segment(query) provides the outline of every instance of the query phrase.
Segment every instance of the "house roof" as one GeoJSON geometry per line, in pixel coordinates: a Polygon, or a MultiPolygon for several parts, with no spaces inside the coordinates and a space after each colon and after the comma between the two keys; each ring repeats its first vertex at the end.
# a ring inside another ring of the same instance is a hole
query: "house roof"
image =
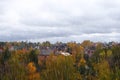
{"type": "Polygon", "coordinates": [[[54,52],[50,49],[43,49],[41,50],[40,51],[40,55],[50,55],[50,53],[54,52]]]}
{"type": "Polygon", "coordinates": [[[70,53],[66,52],[61,52],[59,53],[65,56],[70,56],[70,53]]]}

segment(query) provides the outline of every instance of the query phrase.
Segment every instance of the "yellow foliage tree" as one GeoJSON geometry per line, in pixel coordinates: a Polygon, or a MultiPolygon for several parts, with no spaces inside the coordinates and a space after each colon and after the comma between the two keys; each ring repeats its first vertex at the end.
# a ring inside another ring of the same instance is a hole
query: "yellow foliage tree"
{"type": "Polygon", "coordinates": [[[85,65],[86,64],[86,60],[83,58],[81,58],[78,64],[79,68],[81,65],[85,65]]]}
{"type": "Polygon", "coordinates": [[[62,56],[62,55],[57,56],[57,58],[52,55],[49,55],[51,56],[47,59],[46,64],[46,71],[45,69],[42,73],[43,78],[42,76],[42,80],[81,80],[81,77],[79,73],[77,73],[77,72],[74,67],[74,65],[73,67],[74,62],[71,56],[67,56],[66,58],[66,56],[62,56]]]}
{"type": "Polygon", "coordinates": [[[84,41],[80,44],[84,47],[88,47],[92,45],[92,42],[90,40],[86,40],[84,41]]]}
{"type": "Polygon", "coordinates": [[[40,75],[41,74],[37,73],[36,68],[33,62],[31,62],[27,65],[28,73],[28,80],[40,80],[40,75]]]}
{"type": "Polygon", "coordinates": [[[97,72],[97,80],[111,80],[110,75],[111,74],[108,62],[105,60],[101,61],[103,62],[97,63],[98,64],[94,65],[94,68],[97,72]]]}

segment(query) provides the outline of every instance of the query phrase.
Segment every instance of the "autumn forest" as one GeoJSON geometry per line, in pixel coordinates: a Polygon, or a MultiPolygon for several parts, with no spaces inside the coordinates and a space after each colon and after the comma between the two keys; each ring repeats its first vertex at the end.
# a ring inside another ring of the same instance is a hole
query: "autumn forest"
{"type": "Polygon", "coordinates": [[[94,42],[87,40],[86,40],[81,43],[73,42],[64,43],[60,42],[58,42],[54,43],[54,44],[47,41],[41,43],[23,42],[0,42],[0,80],[120,80],[120,43],[114,42],[105,43],[99,42],[94,42]]]}

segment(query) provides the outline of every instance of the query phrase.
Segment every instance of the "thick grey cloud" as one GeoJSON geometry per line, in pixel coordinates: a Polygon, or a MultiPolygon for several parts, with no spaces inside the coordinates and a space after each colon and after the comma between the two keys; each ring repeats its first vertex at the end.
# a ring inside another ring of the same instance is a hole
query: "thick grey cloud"
{"type": "Polygon", "coordinates": [[[0,41],[14,41],[25,40],[38,41],[42,41],[49,40],[53,42],[60,41],[65,41],[63,42],[72,41],[81,41],[85,39],[89,39],[95,41],[110,41],[114,40],[115,41],[119,41],[120,39],[120,12],[120,1],[118,0],[69,0],[20,0],[0,0],[0,41]]]}

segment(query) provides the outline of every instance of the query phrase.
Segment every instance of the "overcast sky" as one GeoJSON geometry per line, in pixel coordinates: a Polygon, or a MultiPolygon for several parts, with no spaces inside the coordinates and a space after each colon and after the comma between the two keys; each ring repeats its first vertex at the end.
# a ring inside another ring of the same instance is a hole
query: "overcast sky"
{"type": "Polygon", "coordinates": [[[0,41],[19,41],[23,40],[34,41],[44,41],[48,40],[52,42],[61,41],[65,42],[70,41],[75,41],[80,42],[84,40],[101,41],[103,42],[108,41],[120,41],[120,0],[0,0],[0,41]]]}

